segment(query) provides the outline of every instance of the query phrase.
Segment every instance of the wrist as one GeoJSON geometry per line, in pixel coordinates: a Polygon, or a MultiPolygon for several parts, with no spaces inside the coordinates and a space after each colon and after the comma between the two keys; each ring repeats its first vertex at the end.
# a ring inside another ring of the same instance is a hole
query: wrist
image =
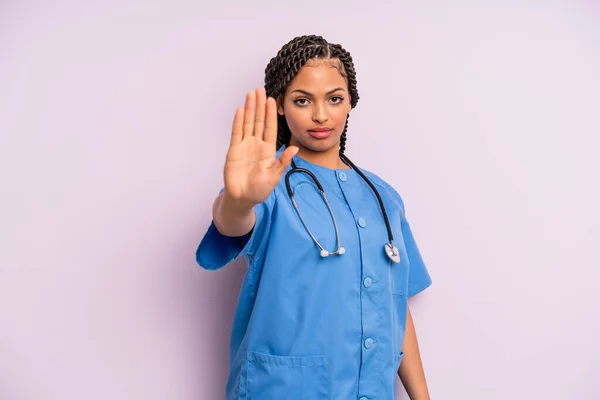
{"type": "Polygon", "coordinates": [[[240,199],[235,198],[231,196],[225,191],[223,191],[220,207],[223,210],[227,211],[227,214],[242,217],[249,214],[254,208],[255,204],[244,201],[240,199]]]}

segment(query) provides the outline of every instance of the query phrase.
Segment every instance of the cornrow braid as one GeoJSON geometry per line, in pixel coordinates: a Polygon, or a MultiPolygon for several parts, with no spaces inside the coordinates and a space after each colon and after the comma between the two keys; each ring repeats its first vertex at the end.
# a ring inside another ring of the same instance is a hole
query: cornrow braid
{"type": "MultiPolygon", "coordinates": [[[[356,73],[351,55],[339,44],[328,43],[323,37],[315,35],[305,35],[296,37],[282,47],[278,52],[276,56],[271,59],[265,70],[265,88],[267,96],[272,97],[276,99],[284,94],[286,87],[308,61],[314,59],[324,60],[331,59],[339,59],[344,69],[337,68],[346,79],[351,100],[351,109],[357,105],[359,98],[357,88],[356,73]]],[[[278,124],[277,149],[289,145],[291,138],[291,132],[284,116],[278,114],[278,124]]],[[[346,144],[346,134],[348,126],[348,118],[340,139],[340,156],[344,155],[346,144]]]]}

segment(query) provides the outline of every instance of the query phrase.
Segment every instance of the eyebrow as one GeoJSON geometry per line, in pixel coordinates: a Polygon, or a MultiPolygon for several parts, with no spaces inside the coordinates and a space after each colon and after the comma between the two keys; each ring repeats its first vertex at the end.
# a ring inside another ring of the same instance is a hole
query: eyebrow
{"type": "MultiPolygon", "coordinates": [[[[293,90],[290,94],[292,93],[299,92],[307,96],[311,97],[314,95],[309,92],[299,89],[293,90]]],[[[345,89],[341,87],[338,87],[326,93],[326,95],[329,95],[335,92],[340,90],[345,91],[345,89]]]]}

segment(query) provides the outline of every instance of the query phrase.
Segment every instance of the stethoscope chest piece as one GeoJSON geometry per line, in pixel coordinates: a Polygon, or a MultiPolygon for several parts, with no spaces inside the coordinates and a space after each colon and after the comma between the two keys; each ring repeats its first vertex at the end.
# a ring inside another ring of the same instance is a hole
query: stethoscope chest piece
{"type": "Polygon", "coordinates": [[[399,252],[397,247],[390,243],[386,243],[384,247],[384,250],[386,254],[391,261],[395,263],[400,263],[400,257],[399,252]]]}

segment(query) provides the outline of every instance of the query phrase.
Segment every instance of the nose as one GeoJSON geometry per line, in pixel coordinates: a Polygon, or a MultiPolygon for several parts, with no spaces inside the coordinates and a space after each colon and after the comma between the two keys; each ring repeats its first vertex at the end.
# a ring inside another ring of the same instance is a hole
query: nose
{"type": "Polygon", "coordinates": [[[314,109],[313,114],[313,118],[312,116],[313,122],[320,124],[322,124],[329,119],[327,117],[326,107],[324,104],[320,103],[316,103],[314,109]]]}

